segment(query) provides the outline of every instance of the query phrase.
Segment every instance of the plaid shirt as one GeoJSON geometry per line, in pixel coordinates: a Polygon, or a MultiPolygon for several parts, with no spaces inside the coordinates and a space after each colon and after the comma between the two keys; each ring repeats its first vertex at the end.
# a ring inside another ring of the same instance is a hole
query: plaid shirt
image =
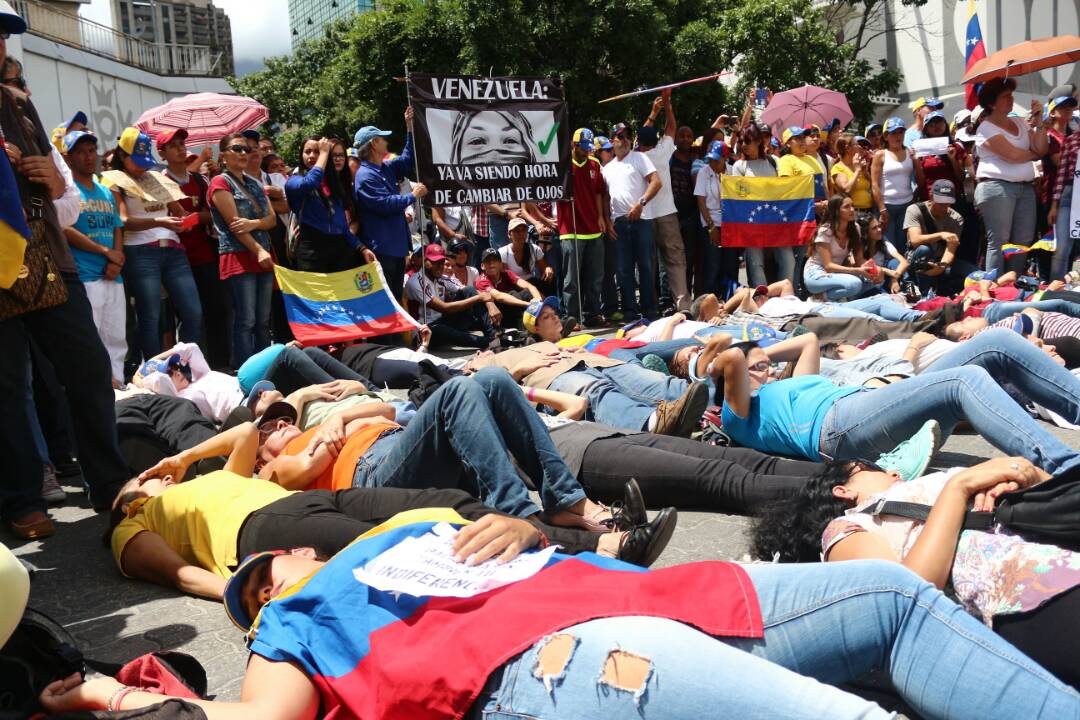
{"type": "Polygon", "coordinates": [[[474,234],[481,237],[489,237],[490,233],[488,219],[488,211],[486,205],[477,205],[472,207],[471,217],[472,221],[472,226],[474,234]]]}
{"type": "Polygon", "coordinates": [[[1080,152],[1080,132],[1074,132],[1066,138],[1061,150],[1060,162],[1058,168],[1052,197],[1052,201],[1060,201],[1065,186],[1073,184],[1073,179],[1077,164],[1077,159],[1080,152]]]}

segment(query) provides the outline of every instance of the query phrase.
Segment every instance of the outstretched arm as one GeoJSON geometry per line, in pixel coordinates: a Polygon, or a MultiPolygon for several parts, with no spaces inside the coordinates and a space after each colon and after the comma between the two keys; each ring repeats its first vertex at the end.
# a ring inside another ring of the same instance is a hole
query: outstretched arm
{"type": "Polygon", "coordinates": [[[764,350],[771,362],[796,362],[794,376],[819,374],[820,370],[820,349],[818,337],[813,333],[808,333],[779,342],[764,350]]]}

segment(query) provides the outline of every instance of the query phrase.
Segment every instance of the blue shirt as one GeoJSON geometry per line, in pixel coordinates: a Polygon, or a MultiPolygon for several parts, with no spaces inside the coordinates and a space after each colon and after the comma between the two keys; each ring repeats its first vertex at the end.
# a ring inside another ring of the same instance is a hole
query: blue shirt
{"type": "Polygon", "coordinates": [[[321,185],[325,175],[324,169],[315,166],[304,175],[292,175],[287,181],[284,189],[289,207],[297,215],[300,225],[306,225],[323,234],[334,236],[344,236],[347,243],[353,248],[357,248],[360,242],[350,229],[344,208],[339,198],[332,196],[327,197],[322,194],[321,185]]]}
{"type": "Polygon", "coordinates": [[[376,165],[364,159],[357,171],[354,184],[356,202],[363,215],[360,227],[360,241],[376,253],[392,257],[404,257],[408,254],[411,243],[411,235],[403,212],[416,200],[411,194],[404,195],[399,193],[399,184],[414,166],[413,138],[410,132],[406,138],[405,148],[400,156],[376,165]]]}
{"type": "MultiPolygon", "coordinates": [[[[98,244],[110,249],[114,248],[114,230],[123,226],[114,196],[111,191],[95,180],[92,180],[92,188],[88,190],[79,182],[75,182],[80,194],[80,214],[78,220],[72,227],[85,235],[98,244]]],[[[88,252],[71,246],[71,251],[75,260],[80,281],[87,282],[102,280],[108,260],[104,255],[88,252]]],[[[117,275],[115,282],[122,282],[121,276],[117,275]]]]}
{"type": "Polygon", "coordinates": [[[911,148],[916,141],[923,138],[923,133],[924,132],[914,127],[906,129],[903,144],[905,148],[911,148]]]}
{"type": "Polygon", "coordinates": [[[837,400],[862,390],[858,387],[841,387],[818,375],[806,375],[764,384],[752,398],[748,418],[739,417],[725,402],[722,411],[723,430],[740,445],[764,452],[802,458],[813,461],[820,461],[820,439],[825,417],[837,400]]]}

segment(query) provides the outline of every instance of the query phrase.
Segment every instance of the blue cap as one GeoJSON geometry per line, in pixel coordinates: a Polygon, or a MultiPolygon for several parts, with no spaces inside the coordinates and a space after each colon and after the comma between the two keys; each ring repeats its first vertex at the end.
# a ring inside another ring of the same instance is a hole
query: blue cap
{"type": "Polygon", "coordinates": [[[145,170],[154,168],[157,164],[151,152],[152,141],[148,135],[133,127],[128,127],[122,133],[118,142],[118,147],[128,154],[135,165],[145,170]]]}
{"type": "Polygon", "coordinates": [[[770,144],[771,146],[779,148],[780,144],[778,140],[774,135],[770,140],[770,144]]]}
{"type": "Polygon", "coordinates": [[[13,11],[13,8],[6,2],[0,5],[0,30],[12,34],[21,34],[26,32],[28,26],[24,19],[13,11]]]}
{"type": "Polygon", "coordinates": [[[88,118],[84,111],[76,111],[63,127],[66,129],[70,129],[73,124],[80,123],[84,126],[88,124],[88,118]]]}
{"type": "Polygon", "coordinates": [[[377,136],[388,136],[392,134],[392,131],[383,131],[374,126],[365,126],[356,131],[354,138],[354,147],[361,148],[377,136]]]}
{"type": "Polygon", "coordinates": [[[261,140],[261,135],[258,131],[253,129],[249,129],[241,132],[241,135],[246,138],[253,140],[257,142],[261,140]]]}
{"type": "Polygon", "coordinates": [[[887,134],[900,130],[906,130],[906,124],[900,117],[889,117],[884,124],[884,133],[887,134]]]}
{"type": "Polygon", "coordinates": [[[864,134],[868,136],[876,129],[880,131],[882,129],[882,125],[880,123],[872,122],[865,127],[864,134]]]}
{"type": "Polygon", "coordinates": [[[64,136],[63,141],[65,151],[70,152],[80,140],[88,139],[95,144],[97,143],[97,139],[95,135],[87,131],[78,130],[69,132],[64,136]]]}
{"type": "Polygon", "coordinates": [[[1077,106],[1078,102],[1076,98],[1070,95],[1055,97],[1048,105],[1049,113],[1064,105],[1071,105],[1075,107],[1077,106]]]}
{"type": "Polygon", "coordinates": [[[781,140],[785,145],[790,139],[802,136],[806,131],[802,126],[791,126],[783,131],[781,140]]]}
{"type": "Polygon", "coordinates": [[[854,138],[857,144],[869,146],[870,142],[865,136],[861,135],[856,135],[854,138]]]}
{"type": "Polygon", "coordinates": [[[592,130],[588,128],[582,127],[574,131],[572,138],[573,143],[587,150],[593,150],[594,134],[592,130]]]}
{"type": "Polygon", "coordinates": [[[276,556],[286,554],[285,550],[274,550],[255,553],[246,557],[236,570],[228,581],[223,594],[225,609],[228,616],[235,625],[246,632],[250,630],[255,618],[250,617],[242,601],[242,591],[245,583],[253,571],[276,556]]]}
{"type": "Polygon", "coordinates": [[[253,385],[245,400],[244,405],[253,412],[258,401],[261,395],[265,392],[276,390],[276,386],[270,380],[260,380],[253,385]]]}
{"type": "Polygon", "coordinates": [[[940,119],[948,123],[943,112],[935,110],[935,111],[929,113],[924,119],[924,123],[928,123],[932,120],[936,119],[940,119]]]}
{"type": "Polygon", "coordinates": [[[637,133],[637,141],[639,145],[650,147],[656,145],[658,141],[658,134],[656,128],[651,126],[642,126],[637,133]]]}
{"type": "Polygon", "coordinates": [[[557,298],[553,296],[549,296],[541,300],[534,300],[524,309],[522,317],[522,324],[526,331],[534,334],[537,320],[545,307],[549,307],[558,312],[560,306],[557,298]]]}
{"type": "Polygon", "coordinates": [[[935,98],[927,98],[924,103],[926,107],[936,110],[939,109],[943,109],[944,105],[943,101],[939,99],[935,98]]]}
{"type": "Polygon", "coordinates": [[[822,128],[825,132],[829,132],[833,129],[841,125],[839,118],[835,118],[828,123],[822,128]]]}
{"type": "Polygon", "coordinates": [[[594,148],[597,150],[613,150],[613,146],[609,138],[601,135],[594,138],[594,148]]]}
{"type": "Polygon", "coordinates": [[[708,160],[723,160],[726,153],[726,144],[722,141],[714,140],[710,145],[705,157],[708,160]]]}

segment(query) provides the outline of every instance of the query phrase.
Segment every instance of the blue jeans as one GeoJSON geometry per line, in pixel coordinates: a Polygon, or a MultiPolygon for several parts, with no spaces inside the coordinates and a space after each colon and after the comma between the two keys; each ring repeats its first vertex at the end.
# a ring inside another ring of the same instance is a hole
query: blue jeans
{"type": "MultiPolygon", "coordinates": [[[[925,296],[931,289],[941,295],[950,295],[963,289],[964,281],[969,274],[978,270],[977,266],[972,263],[957,257],[949,267],[941,274],[932,276],[919,272],[909,271],[909,275],[925,296]]],[[[924,244],[915,249],[911,257],[934,260],[935,249],[932,244],[924,244]]]]}
{"type": "Polygon", "coordinates": [[[903,226],[907,208],[912,204],[908,203],[895,205],[889,204],[885,205],[888,215],[888,222],[884,229],[885,239],[891,242],[896,248],[901,255],[905,255],[907,251],[907,233],[903,226]]]}
{"type": "Polygon", "coordinates": [[[1032,302],[994,302],[988,305],[983,311],[983,318],[992,324],[1024,310],[1030,308],[1046,312],[1054,312],[1080,318],[1080,303],[1071,302],[1067,300],[1055,299],[1051,300],[1043,300],[1032,302]]]}
{"type": "Polygon", "coordinates": [[[908,308],[892,299],[888,295],[879,294],[840,303],[827,303],[813,309],[815,313],[829,317],[859,317],[892,321],[913,321],[921,318],[926,312],[908,308]]]}
{"type": "MultiPolygon", "coordinates": [[[[767,281],[764,269],[764,257],[765,249],[751,247],[746,249],[746,262],[748,278],[751,286],[766,285],[767,281]]],[[[775,247],[770,249],[777,265],[777,279],[787,279],[793,281],[795,268],[795,256],[792,247],[775,247]]]]}
{"type": "Polygon", "coordinates": [[[1061,280],[1071,268],[1072,253],[1075,242],[1070,236],[1070,230],[1072,221],[1071,214],[1071,200],[1074,186],[1070,183],[1064,186],[1054,230],[1057,246],[1052,260],[1051,275],[1051,280],[1061,280]]]}
{"type": "Polygon", "coordinates": [[[600,314],[600,298],[604,275],[605,251],[603,237],[587,240],[561,240],[561,252],[565,269],[561,293],[562,311],[581,317],[590,317],[600,314]],[[578,285],[579,267],[581,284],[578,285]]]}
{"type": "Polygon", "coordinates": [[[274,274],[270,272],[246,272],[224,280],[232,299],[233,313],[232,366],[238,367],[253,354],[267,347],[270,342],[270,331],[271,299],[273,288],[274,274]]]}
{"type": "Polygon", "coordinates": [[[975,188],[975,205],[982,218],[986,233],[986,246],[985,269],[1005,271],[1005,259],[1001,249],[1004,244],[1015,243],[1027,245],[1033,240],[1036,226],[1036,198],[1032,182],[1010,182],[999,180],[981,180],[975,188]]]}
{"type": "Polygon", "coordinates": [[[489,239],[490,247],[498,249],[510,244],[508,232],[509,219],[493,214],[488,214],[489,234],[489,239]]]}
{"type": "Polygon", "coordinates": [[[637,430],[647,429],[649,420],[660,401],[677,399],[686,389],[687,381],[655,373],[639,366],[627,364],[610,368],[591,368],[583,366],[558,376],[550,385],[549,389],[581,396],[588,399],[590,416],[594,421],[615,427],[637,430]]]}
{"type": "Polygon", "coordinates": [[[612,359],[640,365],[641,361],[646,355],[655,354],[667,363],[670,363],[676,353],[685,346],[700,346],[700,341],[690,338],[651,342],[640,348],[622,348],[612,351],[609,356],[612,359]]]}
{"type": "Polygon", "coordinates": [[[819,265],[807,262],[803,273],[804,285],[807,292],[813,295],[823,294],[827,300],[838,301],[857,297],[873,287],[869,281],[853,274],[841,273],[830,273],[826,271],[819,265]]]}
{"type": "Polygon", "coordinates": [[[484,720],[619,718],[686,720],[705,718],[891,718],[878,706],[831,686],[857,679],[872,669],[886,669],[897,692],[923,716],[964,719],[1028,717],[1038,707],[1041,717],[1072,718],[1080,717],[1080,696],[899,563],[867,560],[820,564],[768,564],[745,566],[757,592],[764,623],[763,639],[714,638],[684,624],[662,618],[629,617],[592,620],[559,631],[578,640],[562,673],[545,681],[534,674],[543,640],[493,672],[470,717],[484,720]],[[601,678],[614,649],[645,659],[650,667],[640,689],[618,690],[601,678]]]}
{"type": "Polygon", "coordinates": [[[161,313],[161,288],[164,284],[180,320],[179,341],[197,343],[202,339],[203,314],[197,288],[184,248],[163,248],[156,244],[125,246],[124,280],[135,300],[139,348],[145,360],[162,352],[160,327],[161,313]]]}
{"type": "Polygon", "coordinates": [[[617,238],[615,242],[618,280],[624,314],[629,318],[641,315],[654,319],[658,314],[654,282],[655,270],[654,266],[655,250],[653,238],[652,222],[648,220],[640,220],[632,222],[625,217],[620,217],[615,220],[617,238]],[[639,307],[638,292],[640,292],[640,312],[639,307]]]}
{"type": "Polygon", "coordinates": [[[539,513],[539,508],[530,500],[527,488],[510,459],[511,455],[538,489],[544,509],[550,513],[562,510],[584,499],[585,492],[552,443],[549,433],[537,414],[526,401],[521,389],[505,370],[486,367],[472,376],[453,378],[441,387],[421,406],[404,431],[393,436],[394,445],[363,478],[354,478],[354,484],[383,487],[428,488],[462,488],[498,511],[524,518],[539,513]]]}
{"type": "Polygon", "coordinates": [[[938,370],[936,362],[932,371],[875,390],[858,392],[839,399],[828,411],[822,428],[821,453],[827,457],[846,460],[872,458],[889,451],[902,441],[908,439],[929,419],[939,420],[944,438],[948,437],[959,422],[966,419],[982,437],[1007,455],[1022,456],[1053,475],[1078,463],[1080,456],[1045,430],[1020,407],[982,367],[966,366],[938,370]]]}

